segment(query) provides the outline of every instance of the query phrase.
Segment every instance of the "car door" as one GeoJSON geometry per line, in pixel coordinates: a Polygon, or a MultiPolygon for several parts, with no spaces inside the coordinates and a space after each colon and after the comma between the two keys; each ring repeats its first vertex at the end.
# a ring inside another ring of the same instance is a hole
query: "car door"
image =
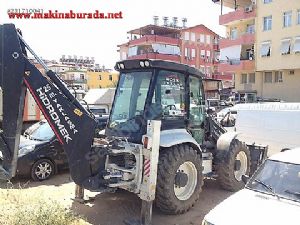
{"type": "Polygon", "coordinates": [[[67,168],[68,166],[67,156],[62,146],[59,141],[55,138],[54,138],[51,143],[50,147],[51,151],[55,152],[55,156],[54,159],[56,162],[58,167],[63,168],[67,168]]]}

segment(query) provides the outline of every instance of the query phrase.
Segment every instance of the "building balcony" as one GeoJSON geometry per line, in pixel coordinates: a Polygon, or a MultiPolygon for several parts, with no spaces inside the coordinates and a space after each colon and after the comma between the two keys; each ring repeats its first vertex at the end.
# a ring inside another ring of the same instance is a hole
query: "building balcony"
{"type": "Polygon", "coordinates": [[[233,22],[238,21],[253,19],[256,17],[256,11],[254,7],[250,8],[251,7],[247,7],[245,8],[239,9],[235,11],[222,15],[219,18],[219,24],[222,25],[227,25],[233,22]]]}
{"type": "Polygon", "coordinates": [[[176,62],[180,62],[180,56],[178,55],[173,55],[157,53],[146,53],[144,54],[137,55],[131,56],[129,56],[128,59],[150,59],[167,60],[176,62]]]}
{"type": "Polygon", "coordinates": [[[231,81],[233,78],[232,74],[224,74],[214,73],[216,74],[212,74],[212,78],[215,79],[223,80],[227,80],[231,81]]]}
{"type": "Polygon", "coordinates": [[[87,84],[87,80],[85,79],[71,79],[67,80],[63,80],[68,84],[87,84]]]}
{"type": "Polygon", "coordinates": [[[218,67],[219,68],[219,72],[229,72],[246,71],[254,71],[255,67],[255,61],[253,60],[234,60],[236,61],[231,61],[228,63],[220,63],[218,67]]]}
{"type": "Polygon", "coordinates": [[[129,45],[138,45],[148,43],[161,43],[173,45],[179,45],[180,43],[180,39],[173,38],[164,36],[156,35],[146,35],[142,37],[137,39],[131,40],[129,41],[129,45]]]}
{"type": "Polygon", "coordinates": [[[253,33],[245,33],[238,38],[233,40],[229,38],[223,39],[220,40],[220,47],[221,49],[224,48],[236,45],[250,45],[255,43],[255,34],[253,33]]]}

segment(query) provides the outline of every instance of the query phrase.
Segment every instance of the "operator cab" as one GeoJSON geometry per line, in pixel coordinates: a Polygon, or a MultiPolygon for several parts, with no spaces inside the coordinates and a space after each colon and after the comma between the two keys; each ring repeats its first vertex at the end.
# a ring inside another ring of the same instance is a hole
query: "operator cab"
{"type": "Polygon", "coordinates": [[[147,121],[155,119],[162,121],[162,125],[161,130],[180,129],[189,129],[198,143],[202,142],[203,136],[203,127],[205,108],[205,102],[202,81],[202,74],[197,69],[185,65],[172,62],[156,60],[126,60],[117,63],[115,67],[120,73],[119,82],[116,90],[115,97],[106,131],[107,136],[127,137],[130,142],[137,143],[141,143],[142,135],[146,133],[147,121]]]}

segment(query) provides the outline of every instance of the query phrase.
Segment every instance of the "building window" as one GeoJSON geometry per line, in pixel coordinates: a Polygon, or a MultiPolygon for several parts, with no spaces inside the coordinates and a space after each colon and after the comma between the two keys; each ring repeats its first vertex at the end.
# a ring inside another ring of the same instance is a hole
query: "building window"
{"type": "Polygon", "coordinates": [[[210,50],[207,50],[206,52],[206,56],[209,58],[211,54],[210,50]]]}
{"type": "Polygon", "coordinates": [[[188,57],[189,55],[189,49],[187,48],[185,48],[185,57],[188,57]]]}
{"type": "Polygon", "coordinates": [[[194,41],[194,43],[196,38],[195,37],[195,33],[191,33],[191,41],[194,41]]]}
{"type": "Polygon", "coordinates": [[[250,83],[254,84],[255,82],[255,73],[250,73],[249,76],[249,83],[250,83]]]}
{"type": "Polygon", "coordinates": [[[99,80],[102,80],[102,76],[100,74],[98,77],[99,80]]]}
{"type": "Polygon", "coordinates": [[[264,75],[264,83],[272,83],[272,72],[265,72],[264,75]]]}
{"type": "Polygon", "coordinates": [[[230,39],[232,40],[236,40],[238,35],[236,34],[238,34],[237,29],[238,28],[232,28],[230,32],[230,39]]]}
{"type": "Polygon", "coordinates": [[[205,67],[204,66],[200,66],[200,73],[201,71],[204,75],[205,71],[205,67]]]}
{"type": "Polygon", "coordinates": [[[112,81],[112,75],[109,75],[109,80],[112,81]]]}
{"type": "Polygon", "coordinates": [[[271,50],[271,42],[266,42],[262,43],[261,48],[261,52],[260,50],[261,57],[265,57],[270,56],[271,50]]]}
{"type": "Polygon", "coordinates": [[[205,50],[201,50],[201,52],[200,57],[204,59],[205,57],[205,50]]]}
{"type": "Polygon", "coordinates": [[[208,65],[206,68],[206,73],[208,76],[211,72],[211,69],[208,65]]]}
{"type": "Polygon", "coordinates": [[[195,49],[192,49],[191,52],[191,57],[194,58],[196,57],[196,53],[195,49]]]}
{"type": "Polygon", "coordinates": [[[268,17],[264,17],[263,20],[263,30],[266,31],[273,29],[272,28],[272,16],[266,16],[268,17]]]}
{"type": "Polygon", "coordinates": [[[266,4],[271,3],[273,1],[271,0],[263,0],[263,3],[266,4]]]}
{"type": "Polygon", "coordinates": [[[296,37],[293,50],[295,53],[300,53],[300,37],[296,37]]]}
{"type": "Polygon", "coordinates": [[[80,79],[83,80],[84,80],[84,74],[80,74],[80,79]]]}
{"type": "Polygon", "coordinates": [[[247,28],[246,33],[249,34],[254,34],[255,32],[255,25],[253,24],[247,24],[247,28]]]}
{"type": "Polygon", "coordinates": [[[187,41],[189,40],[189,32],[185,32],[184,35],[184,40],[187,41]]]}
{"type": "Polygon", "coordinates": [[[283,76],[282,71],[276,71],[275,74],[275,83],[283,82],[283,76]]]}
{"type": "Polygon", "coordinates": [[[241,84],[246,84],[247,82],[247,74],[241,74],[241,84]]]}
{"type": "Polygon", "coordinates": [[[297,24],[300,24],[300,9],[298,9],[297,12],[297,24]]]}
{"type": "Polygon", "coordinates": [[[211,43],[211,36],[210,35],[206,35],[206,43],[209,44],[211,43]]]}
{"type": "Polygon", "coordinates": [[[292,24],[292,11],[287,11],[289,12],[284,12],[283,17],[283,26],[286,27],[290,27],[292,24]]]}
{"type": "Polygon", "coordinates": [[[281,43],[281,47],[280,51],[281,49],[281,54],[283,55],[290,54],[291,48],[291,39],[284,39],[286,40],[282,40],[281,43]]]}
{"type": "Polygon", "coordinates": [[[200,34],[200,42],[203,43],[205,42],[205,35],[204,34],[200,34]]]}

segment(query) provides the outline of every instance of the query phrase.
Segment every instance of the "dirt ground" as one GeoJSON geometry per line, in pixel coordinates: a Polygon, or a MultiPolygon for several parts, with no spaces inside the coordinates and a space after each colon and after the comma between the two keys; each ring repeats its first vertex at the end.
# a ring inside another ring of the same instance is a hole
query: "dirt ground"
{"type": "MultiPolygon", "coordinates": [[[[24,192],[28,191],[32,193],[33,192],[48,199],[56,200],[67,207],[70,207],[75,213],[80,215],[89,223],[95,225],[123,225],[124,219],[139,218],[140,213],[141,201],[133,194],[123,191],[119,191],[115,193],[104,193],[102,194],[85,191],[85,198],[90,200],[86,203],[82,204],[73,201],[75,189],[75,184],[71,181],[68,173],[62,173],[47,181],[41,182],[35,182],[17,179],[15,179],[9,187],[17,189],[22,188],[24,192]]],[[[165,215],[155,208],[153,210],[153,225],[200,225],[205,214],[216,205],[224,199],[231,195],[232,193],[222,190],[215,180],[206,180],[200,199],[190,211],[182,215],[165,215]]],[[[5,188],[6,184],[1,187],[5,188]]],[[[0,190],[0,198],[1,196],[1,188],[0,190]]]]}

